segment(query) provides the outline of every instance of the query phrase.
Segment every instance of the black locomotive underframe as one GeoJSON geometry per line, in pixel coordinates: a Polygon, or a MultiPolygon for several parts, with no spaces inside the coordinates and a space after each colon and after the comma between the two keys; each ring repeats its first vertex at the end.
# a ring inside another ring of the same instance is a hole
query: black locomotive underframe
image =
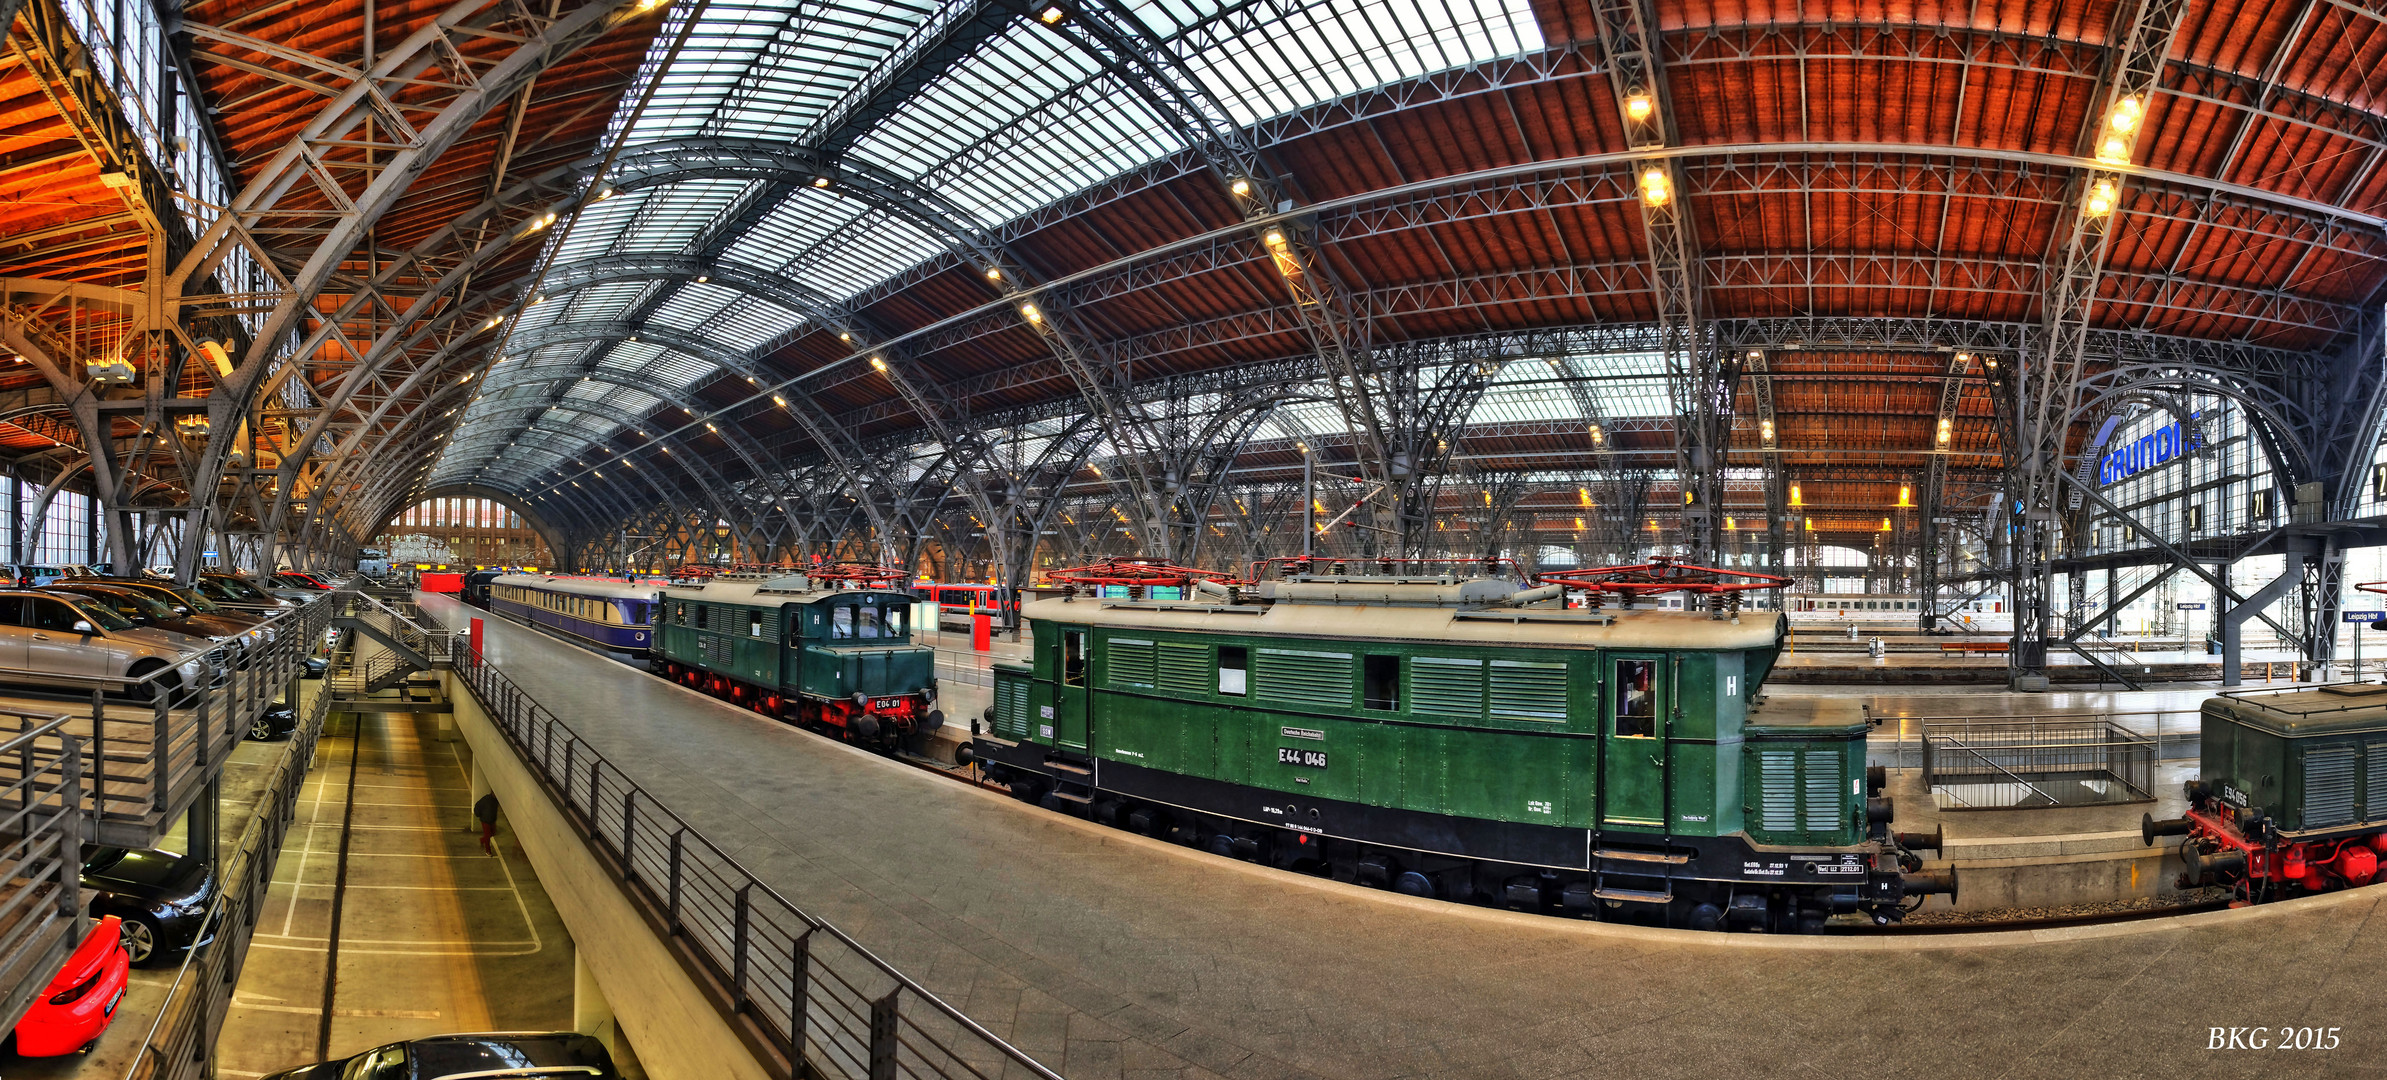
{"type": "Polygon", "coordinates": [[[1442,898],[1535,906],[1597,916],[1600,908],[1661,915],[1669,923],[1713,919],[1715,911],[1694,913],[1704,904],[1732,913],[1734,924],[1785,927],[1799,918],[1860,911],[1894,913],[1905,896],[1902,877],[1883,843],[1837,848],[1795,848],[1754,844],[1744,835],[1669,838],[1652,833],[1536,825],[1458,817],[1277,792],[980,736],[972,750],[990,778],[1011,784],[1015,794],[1054,809],[1076,810],[1100,822],[1281,866],[1326,870],[1339,878],[1395,887],[1404,872],[1423,874],[1442,898]]]}

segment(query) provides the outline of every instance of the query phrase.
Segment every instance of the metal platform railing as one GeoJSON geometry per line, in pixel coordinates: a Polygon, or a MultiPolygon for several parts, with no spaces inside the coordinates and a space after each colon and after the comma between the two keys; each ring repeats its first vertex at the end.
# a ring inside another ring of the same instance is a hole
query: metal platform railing
{"type": "Polygon", "coordinates": [[[958,1011],[834,927],[798,909],[636,784],[461,640],[453,642],[453,671],[574,823],[604,856],[620,884],[667,931],[671,943],[699,961],[727,990],[721,1005],[736,1028],[750,1021],[804,1076],[872,1080],[1025,1077],[1060,1080],[1059,1076],[958,1011]]]}
{"type": "Polygon", "coordinates": [[[2023,809],[2113,804],[2153,800],[2154,770],[2160,756],[2161,714],[2155,714],[2156,731],[2134,730],[2111,715],[2047,714],[1992,718],[1921,718],[1922,778],[1940,810],[2023,809]]]}
{"type": "Polygon", "coordinates": [[[221,889],[200,935],[213,940],[187,953],[127,1072],[125,1080],[195,1080],[212,1075],[211,1061],[254,931],[264,908],[273,872],[288,834],[332,697],[328,692],[317,693],[307,713],[275,763],[240,838],[224,860],[218,878],[221,889]]]}
{"type": "Polygon", "coordinates": [[[70,716],[11,713],[16,733],[0,744],[0,758],[9,761],[14,777],[0,788],[0,968],[0,1029],[11,1029],[86,933],[79,888],[85,806],[82,773],[86,741],[68,731],[70,716]]]}
{"type": "MultiPolygon", "coordinates": [[[[184,687],[178,668],[170,667],[110,690],[95,689],[79,701],[62,696],[58,711],[68,713],[69,730],[81,740],[85,839],[122,846],[151,847],[207,785],[254,720],[295,680],[330,619],[329,604],[319,600],[267,622],[273,640],[250,650],[228,641],[195,658],[204,670],[200,686],[184,687]]],[[[17,762],[0,755],[0,786],[22,779],[17,762]]],[[[0,738],[23,734],[25,724],[0,711],[0,738]]]]}

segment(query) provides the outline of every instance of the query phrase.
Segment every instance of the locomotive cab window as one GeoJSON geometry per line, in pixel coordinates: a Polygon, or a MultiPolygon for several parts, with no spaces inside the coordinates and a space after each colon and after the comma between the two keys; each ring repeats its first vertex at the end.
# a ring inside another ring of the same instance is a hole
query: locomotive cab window
{"type": "Polygon", "coordinates": [[[1615,716],[1615,735],[1621,737],[1652,737],[1655,733],[1656,704],[1654,694],[1656,662],[1651,660],[1618,660],[1615,665],[1615,679],[1613,685],[1615,716]]]}
{"type": "Polygon", "coordinates": [[[1242,696],[1247,693],[1247,680],[1249,659],[1248,648],[1243,646],[1222,646],[1218,647],[1218,692],[1223,695],[1242,696]]]}
{"type": "Polygon", "coordinates": [[[1383,655],[1372,654],[1364,656],[1363,675],[1363,696],[1365,708],[1394,711],[1400,708],[1399,692],[1400,684],[1400,657],[1396,655],[1383,655]]]}
{"type": "Polygon", "coordinates": [[[1086,683],[1085,630],[1072,630],[1063,632],[1062,680],[1065,685],[1082,686],[1086,683]]]}
{"type": "Polygon", "coordinates": [[[881,635],[880,609],[875,606],[863,605],[856,608],[858,638],[866,640],[877,640],[881,635]]]}
{"type": "Polygon", "coordinates": [[[831,638],[837,640],[850,640],[855,636],[854,611],[853,607],[840,605],[832,609],[831,620],[831,638]]]}

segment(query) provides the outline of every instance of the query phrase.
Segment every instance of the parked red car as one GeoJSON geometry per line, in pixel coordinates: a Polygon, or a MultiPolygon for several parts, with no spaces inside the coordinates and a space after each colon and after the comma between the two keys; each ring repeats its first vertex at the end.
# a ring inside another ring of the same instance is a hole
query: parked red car
{"type": "Polygon", "coordinates": [[[17,1054],[27,1057],[58,1056],[87,1050],[108,1027],[129,983],[130,957],[122,942],[121,920],[115,916],[100,918],[86,938],[37,997],[14,1030],[17,1054]]]}
{"type": "Polygon", "coordinates": [[[285,587],[326,591],[332,588],[330,584],[307,573],[295,571],[277,571],[273,576],[274,580],[285,587]]]}

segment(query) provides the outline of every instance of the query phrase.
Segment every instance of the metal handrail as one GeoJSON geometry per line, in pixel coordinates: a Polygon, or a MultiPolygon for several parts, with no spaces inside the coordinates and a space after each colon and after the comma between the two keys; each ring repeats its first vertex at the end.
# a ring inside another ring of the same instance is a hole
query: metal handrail
{"type": "Polygon", "coordinates": [[[214,1050],[260,914],[264,909],[274,867],[291,827],[332,695],[318,692],[307,715],[283,751],[231,856],[217,869],[218,890],[196,937],[209,943],[187,951],[135,1057],[124,1074],[125,1080],[197,1080],[210,1074],[214,1050]]]}
{"type": "Polygon", "coordinates": [[[581,832],[616,861],[616,881],[662,916],[674,941],[687,947],[729,987],[725,1010],[735,1026],[741,1015],[758,1020],[804,1075],[820,1075],[823,1062],[862,1080],[891,1080],[898,1077],[989,1078],[1016,1068],[1042,1080],[1062,1078],[956,1009],[831,924],[806,913],[751,873],[610,762],[461,639],[451,639],[451,668],[581,832]],[[965,1037],[950,1045],[921,1021],[947,1024],[965,1037]],[[837,951],[852,955],[864,970],[852,973],[835,963],[837,951]],[[905,1009],[913,1001],[930,1010],[905,1009]]]}
{"type": "MultiPolygon", "coordinates": [[[[52,951],[59,960],[83,937],[78,853],[83,824],[82,776],[83,740],[62,730],[72,718],[54,714],[0,742],[0,760],[14,760],[18,774],[0,792],[0,879],[17,884],[0,894],[0,923],[8,927],[0,936],[0,971],[13,974],[14,983],[0,988],[0,1020],[12,1028],[38,992],[53,975],[52,951]],[[27,907],[39,903],[54,909],[40,916],[27,907]]],[[[31,714],[9,713],[20,719],[39,719],[31,714]]]]}

